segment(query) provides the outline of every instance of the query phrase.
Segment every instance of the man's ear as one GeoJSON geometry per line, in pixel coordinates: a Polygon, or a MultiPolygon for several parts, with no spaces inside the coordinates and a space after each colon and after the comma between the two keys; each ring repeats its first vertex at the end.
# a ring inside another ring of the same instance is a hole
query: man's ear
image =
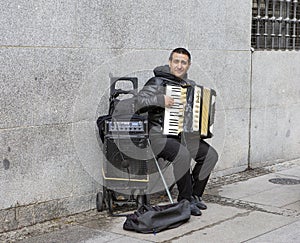
{"type": "Polygon", "coordinates": [[[191,62],[189,62],[187,71],[188,71],[191,65],[191,62]]]}

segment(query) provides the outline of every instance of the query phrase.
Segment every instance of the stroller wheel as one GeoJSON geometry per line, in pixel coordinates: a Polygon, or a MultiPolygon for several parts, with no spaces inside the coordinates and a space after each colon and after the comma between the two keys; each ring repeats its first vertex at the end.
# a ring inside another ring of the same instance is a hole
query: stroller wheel
{"type": "Polygon", "coordinates": [[[103,200],[103,196],[102,192],[98,192],[96,196],[96,207],[98,212],[102,212],[104,208],[103,200]]]}

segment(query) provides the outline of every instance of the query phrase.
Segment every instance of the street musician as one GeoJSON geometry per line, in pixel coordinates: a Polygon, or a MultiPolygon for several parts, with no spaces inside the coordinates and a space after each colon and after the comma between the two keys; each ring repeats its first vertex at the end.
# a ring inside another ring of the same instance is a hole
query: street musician
{"type": "Polygon", "coordinates": [[[207,208],[206,204],[203,202],[202,197],[211,172],[218,160],[218,155],[215,149],[208,144],[203,139],[211,137],[211,127],[213,123],[214,103],[215,91],[199,86],[193,81],[187,78],[187,72],[191,64],[191,55],[185,48],[176,48],[170,53],[168,65],[158,67],[154,69],[155,76],[148,80],[148,81],[138,94],[137,105],[142,112],[148,112],[149,130],[151,145],[153,151],[157,158],[162,158],[167,161],[172,162],[174,175],[179,193],[177,201],[185,199],[190,200],[191,214],[197,216],[202,215],[201,211],[207,208]],[[192,158],[196,163],[191,173],[190,169],[192,158]],[[200,96],[206,96],[207,101],[200,102],[200,96]],[[206,114],[202,121],[202,111],[206,114]],[[205,128],[201,131],[202,124],[205,128]],[[201,134],[204,130],[206,134],[201,134]],[[192,121],[196,118],[196,122],[192,121]]]}

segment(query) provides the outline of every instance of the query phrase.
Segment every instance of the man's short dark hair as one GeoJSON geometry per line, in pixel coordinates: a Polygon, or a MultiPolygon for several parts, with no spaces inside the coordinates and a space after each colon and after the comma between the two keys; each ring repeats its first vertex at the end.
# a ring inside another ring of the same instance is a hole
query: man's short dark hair
{"type": "Polygon", "coordinates": [[[191,55],[189,51],[184,48],[180,47],[181,48],[177,48],[172,51],[170,55],[169,59],[171,62],[173,55],[173,53],[183,54],[188,56],[189,60],[190,63],[191,61],[191,55]]]}

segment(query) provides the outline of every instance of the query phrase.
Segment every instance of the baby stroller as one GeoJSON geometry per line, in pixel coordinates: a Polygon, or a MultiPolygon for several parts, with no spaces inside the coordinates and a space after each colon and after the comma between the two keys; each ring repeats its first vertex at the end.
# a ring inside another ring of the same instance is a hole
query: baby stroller
{"type": "Polygon", "coordinates": [[[138,205],[149,204],[149,197],[145,193],[148,184],[149,178],[147,171],[147,160],[145,156],[141,156],[141,151],[148,152],[148,125],[147,118],[141,115],[135,114],[136,93],[138,88],[138,79],[135,77],[121,77],[123,78],[110,77],[110,87],[109,110],[108,115],[100,116],[97,120],[97,124],[103,148],[104,158],[102,171],[103,179],[103,188],[102,192],[98,192],[96,198],[96,207],[98,211],[103,211],[105,206],[112,215],[114,206],[127,204],[132,205],[138,205]],[[129,90],[117,89],[116,86],[119,82],[130,84],[131,88],[129,90]],[[132,97],[121,99],[121,98],[128,95],[132,97]]]}

